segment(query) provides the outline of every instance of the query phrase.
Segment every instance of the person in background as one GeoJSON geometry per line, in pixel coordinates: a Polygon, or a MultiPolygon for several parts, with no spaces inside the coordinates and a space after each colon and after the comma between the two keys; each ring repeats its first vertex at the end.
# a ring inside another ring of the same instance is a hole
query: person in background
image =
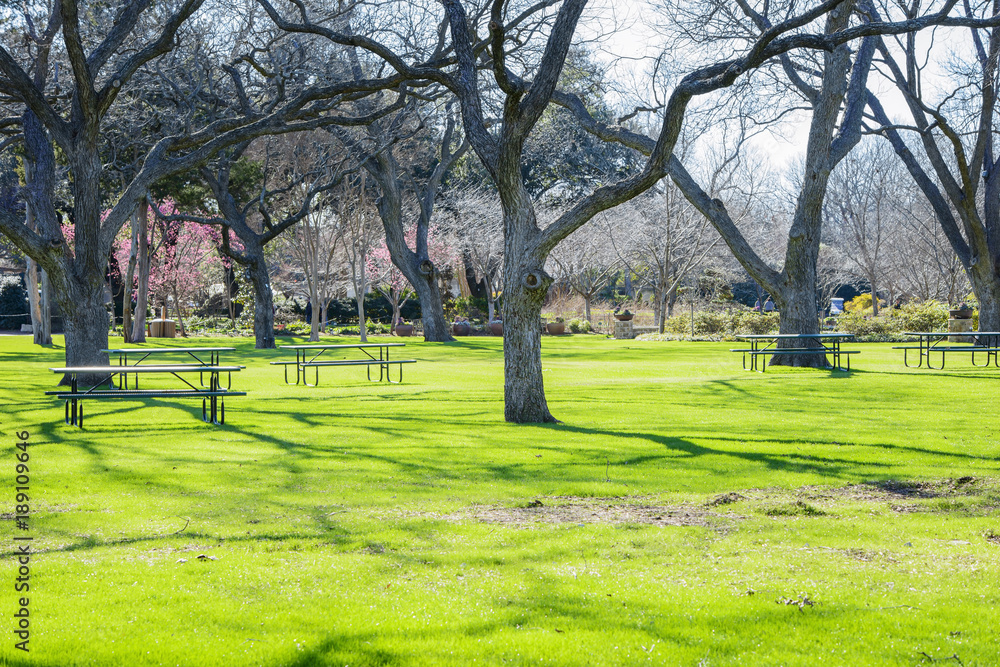
{"type": "Polygon", "coordinates": [[[768,297],[763,306],[763,312],[771,312],[775,311],[775,305],[772,300],[768,297]]]}
{"type": "Polygon", "coordinates": [[[761,303],[759,299],[760,298],[758,298],[755,303],[753,310],[756,312],[760,312],[761,310],[761,303]]]}

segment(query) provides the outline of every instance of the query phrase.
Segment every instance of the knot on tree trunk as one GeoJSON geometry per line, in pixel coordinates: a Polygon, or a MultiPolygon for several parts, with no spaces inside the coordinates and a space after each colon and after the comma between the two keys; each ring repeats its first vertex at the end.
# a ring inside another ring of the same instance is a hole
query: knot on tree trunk
{"type": "Polygon", "coordinates": [[[523,284],[527,289],[532,290],[545,289],[553,280],[549,275],[542,270],[537,271],[529,271],[523,276],[522,281],[523,284]]]}
{"type": "Polygon", "coordinates": [[[421,274],[429,276],[434,274],[434,267],[433,263],[429,260],[424,260],[420,262],[418,270],[421,274]]]}

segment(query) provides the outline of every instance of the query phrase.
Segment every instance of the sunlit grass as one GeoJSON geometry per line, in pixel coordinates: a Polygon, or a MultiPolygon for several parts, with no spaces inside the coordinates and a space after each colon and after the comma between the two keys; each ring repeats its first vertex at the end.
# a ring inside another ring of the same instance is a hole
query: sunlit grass
{"type": "MultiPolygon", "coordinates": [[[[975,369],[959,360],[946,372],[906,369],[889,345],[864,345],[851,373],[795,369],[747,373],[725,343],[645,343],[578,336],[544,339],[543,364],[550,407],[562,425],[508,425],[502,419],[503,363],[499,339],[479,336],[444,345],[408,341],[401,357],[416,358],[399,386],[369,384],[360,368],[322,369],[319,388],[287,387],[269,361],[289,358],[283,351],[256,351],[247,339],[224,361],[247,365],[233,380],[248,396],[227,401],[225,427],[206,426],[195,402],[87,403],[86,429],[64,426],[62,406],[42,393],[53,386],[63,350],[36,348],[24,337],[0,338],[3,480],[12,488],[14,431],[30,430],[34,545],[31,654],[15,651],[9,635],[0,646],[0,663],[46,665],[684,664],[911,664],[957,656],[964,665],[996,665],[995,610],[1000,599],[999,445],[995,425],[998,369],[975,369]]],[[[8,538],[0,583],[9,588],[15,572],[8,538]]],[[[225,339],[177,340],[172,345],[233,344],[225,339]]]]}

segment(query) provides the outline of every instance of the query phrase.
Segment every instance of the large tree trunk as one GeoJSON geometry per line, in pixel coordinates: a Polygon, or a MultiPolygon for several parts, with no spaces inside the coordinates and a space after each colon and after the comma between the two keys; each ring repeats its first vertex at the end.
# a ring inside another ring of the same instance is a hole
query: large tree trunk
{"type": "Polygon", "coordinates": [[[246,247],[248,261],[247,272],[253,287],[254,297],[254,323],[255,349],[272,349],[276,348],[274,333],[274,319],[273,296],[266,262],[264,258],[262,247],[254,248],[246,247]]]}
{"type": "MultiPolygon", "coordinates": [[[[815,292],[815,282],[804,280],[791,282],[784,290],[774,295],[778,303],[780,316],[779,333],[786,334],[819,334],[819,323],[815,292]]],[[[771,357],[770,365],[778,365],[802,367],[825,368],[829,367],[825,354],[792,354],[784,355],[776,354],[771,357]]],[[[801,340],[779,342],[776,347],[799,348],[809,348],[822,347],[818,341],[801,340]]]]}
{"type": "MultiPolygon", "coordinates": [[[[816,298],[817,274],[822,197],[825,192],[825,176],[820,174],[810,182],[818,182],[815,186],[807,184],[800,195],[800,203],[789,237],[781,283],[772,294],[778,305],[780,315],[779,334],[811,335],[820,333],[816,298]]],[[[772,356],[769,365],[823,368],[829,367],[825,355],[798,354],[784,355],[777,354],[772,356]]],[[[776,347],[801,348],[821,347],[820,343],[814,340],[781,341],[776,347]]]]}
{"type": "Polygon", "coordinates": [[[544,390],[541,360],[541,310],[553,279],[544,271],[545,257],[534,247],[532,231],[537,231],[531,200],[521,182],[517,162],[518,153],[501,165],[501,197],[504,207],[505,249],[503,273],[504,286],[503,315],[505,375],[505,418],[507,422],[524,423],[552,423],[558,421],[549,412],[544,390]]]}
{"type": "MultiPolygon", "coordinates": [[[[109,315],[105,307],[105,275],[107,270],[110,245],[101,235],[100,217],[101,213],[100,182],[102,164],[97,150],[85,146],[69,157],[73,174],[72,188],[74,199],[74,256],[71,268],[56,276],[55,293],[63,314],[67,365],[72,366],[108,365],[107,351],[109,336],[109,315]]],[[[105,378],[96,375],[80,376],[80,383],[95,383],[105,378]]]]}
{"type": "Polygon", "coordinates": [[[420,302],[424,340],[430,342],[445,342],[454,340],[450,332],[450,327],[444,316],[443,304],[433,267],[429,276],[419,275],[424,279],[409,280],[420,302]]]}
{"type": "MultiPolygon", "coordinates": [[[[104,366],[108,364],[108,355],[105,351],[109,346],[109,317],[104,302],[104,287],[103,274],[90,274],[89,281],[70,279],[59,289],[55,290],[63,316],[67,366],[104,366]]],[[[105,375],[79,375],[80,384],[95,384],[105,379],[105,375]]],[[[67,384],[68,380],[64,378],[61,384],[67,384]]]]}
{"type": "Polygon", "coordinates": [[[135,236],[138,240],[137,247],[137,259],[138,281],[136,292],[136,304],[134,314],[131,341],[135,343],[146,342],[146,315],[148,307],[150,260],[149,253],[148,203],[144,198],[139,206],[135,236]]]}
{"type": "Polygon", "coordinates": [[[993,262],[981,261],[968,272],[971,281],[972,287],[979,303],[979,313],[978,330],[992,332],[1000,331],[1000,277],[989,265],[993,262]]]}
{"type": "Polygon", "coordinates": [[[505,268],[511,271],[505,275],[505,292],[503,305],[504,371],[505,418],[507,422],[524,423],[550,423],[557,422],[548,409],[544,390],[541,360],[541,330],[540,326],[541,310],[552,278],[539,269],[528,272],[523,276],[511,276],[524,264],[507,261],[505,268]]]}

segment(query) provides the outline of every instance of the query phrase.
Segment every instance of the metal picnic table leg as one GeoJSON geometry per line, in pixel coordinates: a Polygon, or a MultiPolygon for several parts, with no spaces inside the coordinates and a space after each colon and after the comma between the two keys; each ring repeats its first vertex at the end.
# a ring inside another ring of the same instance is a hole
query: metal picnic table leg
{"type": "Polygon", "coordinates": [[[215,395],[215,392],[219,391],[220,384],[218,371],[212,371],[210,381],[211,390],[213,394],[211,397],[211,415],[213,424],[218,424],[218,396],[215,395]]]}
{"type": "MultiPolygon", "coordinates": [[[[67,424],[82,427],[82,406],[76,396],[67,400],[67,424]]],[[[71,394],[78,394],[78,378],[76,373],[71,373],[71,379],[70,390],[71,394]]]]}
{"type": "Polygon", "coordinates": [[[942,358],[940,367],[936,368],[932,366],[930,358],[930,353],[932,348],[928,347],[927,360],[927,365],[929,369],[939,370],[943,370],[945,363],[945,350],[938,350],[941,354],[942,358]]]}

